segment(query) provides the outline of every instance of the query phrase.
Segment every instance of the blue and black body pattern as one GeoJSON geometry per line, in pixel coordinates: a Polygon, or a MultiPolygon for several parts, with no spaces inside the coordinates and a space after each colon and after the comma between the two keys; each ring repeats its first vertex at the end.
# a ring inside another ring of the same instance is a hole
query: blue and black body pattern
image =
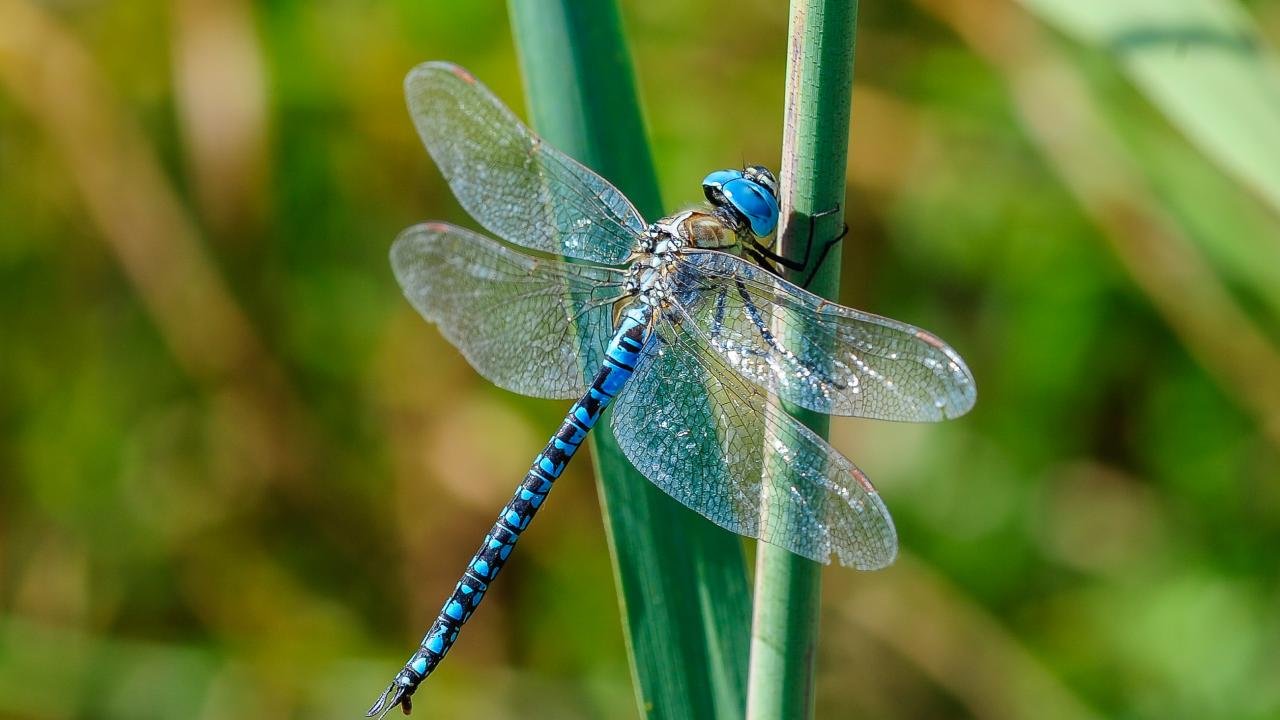
{"type": "Polygon", "coordinates": [[[462,627],[476,610],[492,582],[504,566],[520,536],[541,506],[550,490],[603,412],[633,374],[641,352],[651,333],[650,315],[645,307],[623,315],[605,354],[604,363],[586,393],[575,403],[546,447],[536,458],[512,499],[506,504],[416,651],[368,712],[368,716],[380,716],[399,704],[407,715],[412,707],[410,698],[418,686],[436,667],[455,642],[462,627]]]}

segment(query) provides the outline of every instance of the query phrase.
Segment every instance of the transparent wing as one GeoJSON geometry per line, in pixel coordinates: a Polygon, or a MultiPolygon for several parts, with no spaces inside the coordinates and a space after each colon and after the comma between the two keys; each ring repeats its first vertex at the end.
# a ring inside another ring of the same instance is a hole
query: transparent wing
{"type": "Polygon", "coordinates": [[[587,378],[598,369],[612,332],[612,302],[621,294],[622,273],[611,269],[526,256],[482,235],[451,225],[434,223],[410,227],[401,233],[391,249],[392,267],[405,295],[424,318],[439,325],[443,335],[458,348],[478,372],[498,386],[521,394],[549,398],[578,398],[588,388],[587,378]]]}
{"type": "Polygon", "coordinates": [[[708,344],[726,362],[751,382],[801,407],[828,414],[903,421],[937,421],[962,415],[972,407],[977,396],[973,377],[961,357],[938,337],[908,324],[834,304],[737,257],[718,252],[694,251],[687,253],[676,280],[682,303],[708,344]]]}
{"type": "Polygon", "coordinates": [[[484,227],[511,243],[557,256],[561,255],[606,264],[620,264],[629,254],[646,224],[624,195],[601,177],[539,139],[483,85],[463,69],[450,63],[432,62],[416,66],[404,80],[408,105],[418,133],[462,206],[484,227]]]}
{"type": "Polygon", "coordinates": [[[896,556],[897,536],[889,513],[865,475],[814,433],[783,411],[760,389],[745,382],[708,347],[680,324],[660,323],[633,376],[616,401],[612,421],[619,444],[631,463],[655,484],[682,503],[726,529],[779,546],[825,564],[834,555],[842,565],[870,570],[887,566],[896,556]]]}

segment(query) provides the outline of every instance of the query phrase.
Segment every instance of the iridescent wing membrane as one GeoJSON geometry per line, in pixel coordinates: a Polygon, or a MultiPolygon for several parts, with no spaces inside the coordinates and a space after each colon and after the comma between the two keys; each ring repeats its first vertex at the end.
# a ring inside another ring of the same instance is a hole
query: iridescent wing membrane
{"type": "Polygon", "coordinates": [[[687,254],[678,285],[698,290],[681,294],[686,308],[703,334],[703,340],[719,354],[722,360],[748,380],[800,407],[827,414],[899,421],[940,421],[965,414],[977,398],[973,378],[960,356],[936,336],[904,323],[834,304],[739,258],[716,252],[694,251],[687,254]]]}
{"type": "Polygon", "coordinates": [[[404,81],[409,108],[418,133],[462,206],[483,226],[508,242],[549,254],[612,265],[621,264],[633,250],[635,238],[646,230],[646,224],[623,194],[598,175],[544,142],[527,128],[479,82],[459,66],[434,61],[417,66],[404,81]]]}
{"type": "Polygon", "coordinates": [[[439,325],[442,334],[454,344],[482,376],[504,389],[530,396],[561,399],[580,398],[598,368],[612,333],[612,305],[622,294],[622,270],[524,255],[476,233],[441,222],[410,227],[399,235],[391,250],[392,268],[406,296],[424,318],[439,325]]]}
{"type": "Polygon", "coordinates": [[[678,301],[674,317],[662,326],[613,410],[615,433],[627,457],[656,485],[724,528],[766,541],[815,560],[874,570],[892,562],[898,544],[891,517],[865,474],[780,407],[779,399],[822,413],[908,421],[938,421],[968,411],[975,399],[973,378],[959,356],[936,337],[910,325],[835,305],[735,256],[712,251],[687,251],[675,282],[678,301]]]}
{"type": "Polygon", "coordinates": [[[618,441],[629,460],[649,479],[677,500],[728,530],[762,540],[826,564],[834,554],[841,564],[866,570],[882,568],[896,556],[897,540],[890,514],[864,474],[817,435],[782,410],[767,392],[742,380],[693,330],[692,321],[661,324],[631,379],[615,403],[612,421],[618,441]]]}

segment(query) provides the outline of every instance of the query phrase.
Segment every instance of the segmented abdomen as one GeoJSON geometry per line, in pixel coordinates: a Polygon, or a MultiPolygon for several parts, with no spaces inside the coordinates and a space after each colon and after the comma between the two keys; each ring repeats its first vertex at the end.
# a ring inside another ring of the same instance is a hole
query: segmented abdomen
{"type": "Polygon", "coordinates": [[[606,352],[604,364],[584,396],[571,408],[550,442],[537,457],[512,499],[505,506],[414,654],[369,712],[370,716],[384,713],[399,703],[411,708],[409,699],[418,686],[436,667],[455,642],[461,628],[479,605],[492,582],[505,564],[520,535],[537,512],[549,491],[602,413],[633,373],[640,352],[649,335],[649,310],[638,308],[623,316],[606,352]]]}

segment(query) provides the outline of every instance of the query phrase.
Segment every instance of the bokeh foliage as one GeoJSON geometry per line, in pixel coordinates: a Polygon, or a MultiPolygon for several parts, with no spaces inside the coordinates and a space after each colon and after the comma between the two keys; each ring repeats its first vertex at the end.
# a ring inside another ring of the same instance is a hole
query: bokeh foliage
{"type": "MultiPolygon", "coordinates": [[[[448,59],[468,67],[516,109],[524,106],[503,2],[89,2],[49,4],[0,0],[0,718],[351,717],[363,709],[406,655],[563,407],[494,390],[399,297],[385,254],[401,227],[431,217],[469,225],[420,147],[402,105],[401,77],[421,59],[448,59]]],[[[935,330],[963,353],[978,377],[980,402],[970,417],[935,427],[835,420],[832,441],[875,479],[898,520],[905,558],[883,574],[825,573],[817,717],[1276,718],[1280,713],[1280,426],[1267,394],[1278,380],[1280,223],[1274,210],[1203,155],[1134,88],[1106,50],[1078,44],[1009,1],[922,0],[860,7],[842,300],[935,330]]],[[[571,468],[465,638],[417,698],[423,709],[488,717],[625,717],[633,708],[610,569],[587,463],[571,468]]],[[[667,207],[694,202],[705,170],[750,161],[778,163],[787,18],[776,2],[696,3],[623,3],[667,207]]],[[[1261,0],[1244,5],[1271,46],[1280,41],[1280,3],[1261,0]]]]}

